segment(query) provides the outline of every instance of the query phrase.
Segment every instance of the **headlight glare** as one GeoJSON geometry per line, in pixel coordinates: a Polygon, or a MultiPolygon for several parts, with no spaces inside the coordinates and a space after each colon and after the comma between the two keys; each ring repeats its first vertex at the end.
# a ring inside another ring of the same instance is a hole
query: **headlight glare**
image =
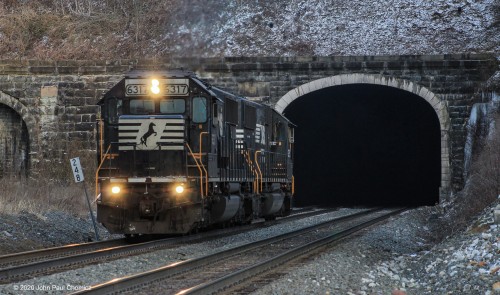
{"type": "Polygon", "coordinates": [[[151,92],[154,94],[158,94],[160,93],[159,82],[157,79],[153,79],[151,82],[151,92]]]}
{"type": "Polygon", "coordinates": [[[175,189],[175,191],[179,194],[183,193],[184,192],[184,188],[183,185],[177,185],[175,189]]]}
{"type": "Polygon", "coordinates": [[[114,186],[111,188],[111,192],[114,194],[116,194],[120,193],[121,190],[119,186],[114,186]]]}

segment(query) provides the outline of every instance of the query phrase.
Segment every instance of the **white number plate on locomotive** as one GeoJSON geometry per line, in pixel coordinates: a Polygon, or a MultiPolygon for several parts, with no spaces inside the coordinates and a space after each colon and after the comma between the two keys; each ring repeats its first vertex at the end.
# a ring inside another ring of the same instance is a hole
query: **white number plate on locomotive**
{"type": "MultiPolygon", "coordinates": [[[[187,96],[189,93],[189,79],[158,79],[160,88],[160,96],[187,96]]],[[[152,79],[125,79],[125,96],[145,96],[150,95],[150,89],[152,85],[152,79]]]]}

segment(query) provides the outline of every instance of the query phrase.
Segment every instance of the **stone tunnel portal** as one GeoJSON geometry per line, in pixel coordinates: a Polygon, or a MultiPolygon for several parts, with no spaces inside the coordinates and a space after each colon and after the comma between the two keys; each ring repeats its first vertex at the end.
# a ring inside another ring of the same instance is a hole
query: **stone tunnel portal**
{"type": "Polygon", "coordinates": [[[330,87],[310,92],[295,99],[282,112],[296,125],[295,133],[294,170],[296,193],[295,204],[299,206],[313,205],[334,206],[368,206],[433,205],[439,201],[439,190],[441,182],[441,132],[439,119],[435,111],[428,101],[413,93],[393,87],[371,84],[350,84],[330,87]]]}
{"type": "Polygon", "coordinates": [[[29,139],[27,126],[19,114],[13,109],[5,105],[0,103],[0,178],[9,177],[26,177],[29,169],[29,139]]]}

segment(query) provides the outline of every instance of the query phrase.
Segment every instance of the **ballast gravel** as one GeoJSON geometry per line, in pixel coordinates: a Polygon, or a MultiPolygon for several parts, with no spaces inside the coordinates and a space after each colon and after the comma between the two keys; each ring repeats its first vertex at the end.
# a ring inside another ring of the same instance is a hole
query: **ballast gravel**
{"type": "Polygon", "coordinates": [[[84,288],[120,277],[146,271],[177,262],[210,254],[247,243],[277,235],[360,211],[362,209],[345,209],[306,218],[232,236],[200,243],[182,246],[171,249],[166,249],[153,252],[89,266],[78,269],[31,279],[16,283],[8,284],[1,286],[0,294],[18,294],[22,288],[22,294],[64,294],[73,289],[84,288]]]}
{"type": "MultiPolygon", "coordinates": [[[[500,226],[493,222],[492,207],[487,209],[473,222],[473,226],[446,239],[441,243],[434,245],[429,238],[436,234],[440,229],[432,226],[437,209],[433,207],[424,207],[405,212],[381,224],[374,226],[338,243],[332,244],[329,248],[310,259],[288,268],[286,274],[267,285],[261,287],[253,294],[346,294],[350,295],[393,294],[474,294],[494,295],[500,294],[500,226]],[[404,293],[392,293],[398,291],[404,293]]],[[[173,249],[167,249],[90,266],[79,269],[31,279],[17,283],[0,286],[0,294],[63,294],[127,275],[149,270],[172,263],[209,254],[256,240],[276,235],[321,222],[354,212],[360,209],[342,209],[334,212],[281,224],[258,230],[201,243],[186,245],[173,249]]]]}
{"type": "MultiPolygon", "coordinates": [[[[395,217],[382,225],[365,230],[355,238],[332,246],[312,260],[288,270],[288,274],[256,291],[252,295],[269,294],[337,294],[360,295],[410,294],[414,295],[427,294],[437,295],[442,294],[467,294],[491,295],[500,294],[500,225],[493,223],[493,206],[486,209],[468,229],[447,238],[437,245],[426,244],[425,240],[419,237],[422,229],[430,231],[426,223],[434,218],[434,214],[423,214],[426,208],[412,210],[395,217]]],[[[429,231],[429,236],[436,233],[429,231]]]]}
{"type": "MultiPolygon", "coordinates": [[[[48,212],[44,214],[36,214],[25,212],[21,212],[18,214],[0,214],[0,255],[33,250],[43,248],[55,247],[69,244],[95,241],[95,233],[89,217],[76,216],[62,212],[48,212]]],[[[118,238],[122,236],[116,235],[111,235],[101,226],[97,225],[99,235],[101,239],[118,238]]]]}

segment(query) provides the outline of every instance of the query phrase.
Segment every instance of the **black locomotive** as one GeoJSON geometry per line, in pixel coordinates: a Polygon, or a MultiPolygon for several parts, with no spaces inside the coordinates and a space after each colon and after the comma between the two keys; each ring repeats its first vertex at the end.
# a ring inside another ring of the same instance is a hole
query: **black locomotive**
{"type": "Polygon", "coordinates": [[[126,235],[186,233],[215,225],[244,224],[258,218],[272,219],[290,214],[293,191],[292,160],[293,128],[289,121],[270,107],[226,92],[199,79],[193,73],[184,71],[132,71],[106,94],[99,103],[101,107],[101,116],[98,122],[98,168],[96,172],[97,218],[111,233],[121,233],[126,235]]]}

